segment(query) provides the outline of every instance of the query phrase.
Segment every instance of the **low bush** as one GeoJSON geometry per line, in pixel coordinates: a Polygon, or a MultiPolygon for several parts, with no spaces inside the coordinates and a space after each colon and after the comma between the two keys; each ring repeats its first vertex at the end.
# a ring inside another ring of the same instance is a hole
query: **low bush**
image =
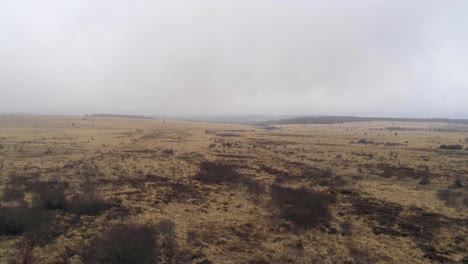
{"type": "Polygon", "coordinates": [[[205,161],[200,164],[200,172],[193,176],[193,180],[194,179],[203,183],[208,184],[222,184],[226,183],[231,184],[237,184],[245,187],[248,192],[255,195],[259,195],[265,193],[265,188],[263,185],[249,177],[248,176],[239,174],[234,166],[229,164],[225,164],[205,161]]]}
{"type": "Polygon", "coordinates": [[[343,177],[339,176],[335,176],[333,177],[327,178],[323,178],[318,181],[318,184],[321,186],[340,187],[344,186],[347,182],[343,177]]]}
{"type": "Polygon", "coordinates": [[[444,201],[445,205],[449,207],[458,207],[463,206],[467,207],[468,205],[468,194],[461,191],[456,191],[448,189],[444,189],[446,190],[440,190],[437,194],[438,198],[443,201],[444,201]]]}
{"type": "Polygon", "coordinates": [[[126,225],[121,224],[111,227],[109,230],[92,241],[90,245],[85,251],[83,258],[85,263],[156,263],[156,242],[151,227],[144,225],[126,225]]]}
{"type": "Polygon", "coordinates": [[[190,263],[186,254],[180,251],[175,239],[175,226],[173,222],[169,220],[164,220],[153,226],[132,224],[119,224],[112,227],[103,234],[95,238],[84,252],[83,257],[84,263],[180,263],[190,263]]]}
{"type": "Polygon", "coordinates": [[[200,172],[196,174],[193,178],[203,183],[210,184],[235,183],[239,182],[240,176],[236,170],[234,166],[227,164],[205,161],[200,164],[200,172]]]}
{"type": "Polygon", "coordinates": [[[462,181],[460,177],[461,176],[457,176],[454,181],[449,187],[450,188],[455,189],[459,189],[463,187],[462,181]]]}
{"type": "Polygon", "coordinates": [[[293,188],[283,187],[273,183],[271,190],[272,203],[279,211],[279,216],[284,219],[293,222],[296,226],[306,228],[316,227],[322,225],[327,225],[331,218],[330,205],[335,202],[334,197],[326,193],[307,190],[306,188],[293,188]]]}
{"type": "Polygon", "coordinates": [[[464,147],[461,145],[440,145],[440,149],[453,150],[463,150],[464,147]]]}
{"type": "Polygon", "coordinates": [[[7,186],[3,191],[1,198],[2,201],[9,202],[19,202],[24,201],[25,194],[23,190],[15,188],[10,187],[12,186],[7,186]]]}
{"type": "Polygon", "coordinates": [[[81,216],[82,215],[98,215],[109,208],[109,204],[103,199],[99,197],[91,195],[74,195],[70,200],[67,205],[67,211],[74,214],[81,216]]]}
{"type": "Polygon", "coordinates": [[[33,242],[29,240],[25,240],[18,245],[18,252],[17,254],[15,263],[28,264],[32,264],[37,263],[36,258],[34,254],[34,242],[33,242]]]}
{"type": "Polygon", "coordinates": [[[8,235],[11,236],[23,235],[32,242],[33,242],[39,245],[46,245],[62,232],[57,226],[54,219],[46,212],[35,208],[28,208],[16,207],[14,208],[0,208],[0,236],[8,235]]]}
{"type": "Polygon", "coordinates": [[[41,208],[51,210],[64,210],[67,206],[67,202],[65,194],[65,190],[67,187],[67,185],[63,183],[55,181],[47,182],[38,181],[30,185],[30,188],[33,193],[33,205],[38,208],[41,208]]]}
{"type": "Polygon", "coordinates": [[[174,154],[174,150],[172,149],[164,149],[162,152],[163,155],[167,157],[173,156],[174,154]]]}
{"type": "Polygon", "coordinates": [[[422,174],[421,177],[420,181],[418,183],[421,185],[427,185],[431,183],[430,179],[429,174],[422,174]]]}

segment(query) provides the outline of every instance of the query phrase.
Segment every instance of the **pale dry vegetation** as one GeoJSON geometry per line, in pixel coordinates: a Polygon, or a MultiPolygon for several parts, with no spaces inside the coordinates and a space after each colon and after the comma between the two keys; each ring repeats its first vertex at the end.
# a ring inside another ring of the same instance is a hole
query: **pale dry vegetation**
{"type": "Polygon", "coordinates": [[[261,127],[130,119],[59,117],[1,116],[0,124],[0,263],[293,263],[466,263],[468,259],[468,182],[467,127],[441,124],[379,122],[261,127]]]}

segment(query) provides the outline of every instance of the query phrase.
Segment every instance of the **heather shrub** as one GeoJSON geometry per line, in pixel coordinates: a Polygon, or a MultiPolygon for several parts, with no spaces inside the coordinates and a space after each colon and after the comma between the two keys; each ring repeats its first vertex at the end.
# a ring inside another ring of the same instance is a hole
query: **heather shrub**
{"type": "Polygon", "coordinates": [[[309,228],[327,224],[330,221],[331,217],[330,205],[336,201],[330,194],[315,191],[311,191],[305,188],[295,188],[283,187],[273,183],[271,190],[272,203],[279,211],[279,216],[284,219],[290,221],[299,227],[309,228]]]}
{"type": "Polygon", "coordinates": [[[98,215],[109,208],[109,204],[106,201],[99,197],[94,195],[74,195],[70,200],[67,205],[67,211],[74,214],[79,215],[98,215]]]}

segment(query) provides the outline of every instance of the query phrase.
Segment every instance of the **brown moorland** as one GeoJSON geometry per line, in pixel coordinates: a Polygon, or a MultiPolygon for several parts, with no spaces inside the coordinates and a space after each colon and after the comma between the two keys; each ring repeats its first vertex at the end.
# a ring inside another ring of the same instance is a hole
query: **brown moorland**
{"type": "Polygon", "coordinates": [[[468,126],[441,123],[393,122],[383,121],[312,125],[280,125],[266,128],[250,126],[116,118],[0,115],[0,263],[339,263],[468,263],[468,143],[468,126]]]}

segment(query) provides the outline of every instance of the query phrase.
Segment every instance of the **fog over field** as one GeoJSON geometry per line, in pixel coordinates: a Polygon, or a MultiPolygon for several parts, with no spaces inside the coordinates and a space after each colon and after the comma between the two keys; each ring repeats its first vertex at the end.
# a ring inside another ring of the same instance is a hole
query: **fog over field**
{"type": "Polygon", "coordinates": [[[443,1],[383,1],[379,0],[357,1],[218,1],[23,1],[5,0],[0,2],[0,112],[23,112],[43,114],[68,114],[105,113],[151,115],[231,115],[238,114],[261,115],[348,115],[407,117],[440,117],[467,118],[468,70],[468,2],[463,0],[443,1]]]}

